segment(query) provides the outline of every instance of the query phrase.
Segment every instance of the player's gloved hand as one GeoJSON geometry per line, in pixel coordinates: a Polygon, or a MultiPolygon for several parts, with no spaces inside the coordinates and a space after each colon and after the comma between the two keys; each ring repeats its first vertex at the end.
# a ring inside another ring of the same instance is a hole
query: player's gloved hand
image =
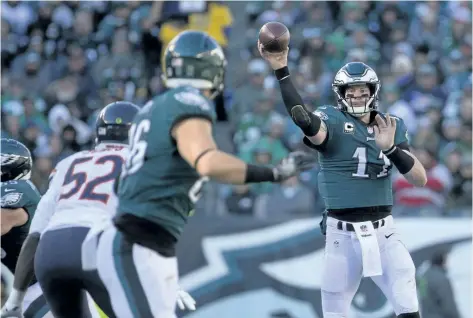
{"type": "Polygon", "coordinates": [[[25,292],[23,292],[19,291],[14,288],[13,288],[7,300],[1,310],[1,314],[0,317],[3,318],[13,317],[17,318],[21,318],[23,317],[22,312],[22,305],[25,294],[25,292]]]}
{"type": "Polygon", "coordinates": [[[297,151],[291,153],[281,161],[278,165],[273,168],[274,177],[277,182],[283,181],[291,177],[296,175],[301,172],[312,169],[316,165],[315,155],[301,151],[297,151]]]}
{"type": "Polygon", "coordinates": [[[11,317],[18,318],[23,318],[22,312],[22,308],[21,303],[19,304],[13,303],[15,302],[10,301],[10,297],[6,302],[4,306],[1,310],[1,314],[0,317],[3,318],[7,318],[11,317]]]}
{"type": "Polygon", "coordinates": [[[192,297],[190,294],[183,290],[179,287],[178,292],[177,303],[178,307],[182,310],[187,310],[185,309],[192,311],[196,310],[196,302],[192,297]]]}

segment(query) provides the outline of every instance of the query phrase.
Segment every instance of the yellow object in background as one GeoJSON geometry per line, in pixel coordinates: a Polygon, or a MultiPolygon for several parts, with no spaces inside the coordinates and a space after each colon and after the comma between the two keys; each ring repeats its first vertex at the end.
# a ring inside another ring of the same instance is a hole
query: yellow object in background
{"type": "Polygon", "coordinates": [[[183,31],[191,29],[206,32],[214,38],[221,46],[226,47],[228,43],[228,40],[224,31],[228,27],[233,23],[233,19],[230,10],[225,4],[211,3],[209,5],[208,12],[204,13],[194,13],[189,16],[189,23],[182,27],[176,25],[171,22],[162,24],[159,35],[160,39],[163,44],[163,50],[171,40],[178,34],[183,31]]]}

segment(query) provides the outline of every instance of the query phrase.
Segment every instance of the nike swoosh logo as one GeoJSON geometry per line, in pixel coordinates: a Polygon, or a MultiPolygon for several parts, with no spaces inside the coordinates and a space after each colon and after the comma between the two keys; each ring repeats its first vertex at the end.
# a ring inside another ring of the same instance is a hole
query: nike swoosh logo
{"type": "Polygon", "coordinates": [[[5,189],[5,192],[8,192],[15,191],[15,189],[5,189]]]}
{"type": "Polygon", "coordinates": [[[389,234],[391,235],[385,235],[386,240],[387,239],[393,235],[394,233],[389,234]]]}

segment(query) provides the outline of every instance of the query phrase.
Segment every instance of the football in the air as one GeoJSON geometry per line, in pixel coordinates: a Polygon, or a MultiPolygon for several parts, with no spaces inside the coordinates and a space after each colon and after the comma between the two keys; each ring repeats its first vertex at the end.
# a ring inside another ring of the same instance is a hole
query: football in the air
{"type": "Polygon", "coordinates": [[[264,50],[274,53],[281,52],[285,50],[288,47],[290,39],[290,33],[288,29],[284,24],[277,22],[268,22],[261,27],[259,34],[259,41],[263,46],[264,50]]]}

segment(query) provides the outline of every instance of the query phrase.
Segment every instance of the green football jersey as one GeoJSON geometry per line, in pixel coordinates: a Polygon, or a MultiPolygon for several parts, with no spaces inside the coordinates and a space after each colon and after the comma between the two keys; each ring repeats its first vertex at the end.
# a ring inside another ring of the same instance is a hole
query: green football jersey
{"type": "Polygon", "coordinates": [[[17,181],[9,181],[1,183],[1,205],[2,209],[10,209],[23,208],[28,214],[28,221],[24,225],[12,228],[8,233],[2,236],[1,244],[2,252],[2,262],[14,273],[17,260],[23,243],[28,234],[31,221],[41,197],[39,192],[32,182],[28,180],[19,180],[17,181]]]}
{"type": "MultiPolygon", "coordinates": [[[[314,113],[324,121],[328,129],[328,139],[324,145],[311,147],[318,150],[320,169],[318,179],[319,191],[324,200],[327,209],[335,209],[393,205],[391,174],[393,165],[376,144],[374,136],[374,129],[370,126],[333,106],[321,106],[314,113]]],[[[395,137],[395,145],[408,141],[407,129],[402,119],[393,116],[397,122],[395,137]]],[[[305,138],[305,142],[308,146],[310,142],[305,138]]]]}
{"type": "Polygon", "coordinates": [[[175,141],[171,135],[172,128],[182,120],[193,117],[206,118],[213,123],[216,117],[212,101],[205,97],[199,90],[189,87],[180,87],[168,91],[156,97],[142,108],[136,117],[130,131],[130,153],[127,159],[118,188],[119,203],[118,214],[128,213],[155,223],[169,231],[174,237],[178,238],[200,195],[201,188],[209,178],[203,178],[180,156],[175,141]]]}

